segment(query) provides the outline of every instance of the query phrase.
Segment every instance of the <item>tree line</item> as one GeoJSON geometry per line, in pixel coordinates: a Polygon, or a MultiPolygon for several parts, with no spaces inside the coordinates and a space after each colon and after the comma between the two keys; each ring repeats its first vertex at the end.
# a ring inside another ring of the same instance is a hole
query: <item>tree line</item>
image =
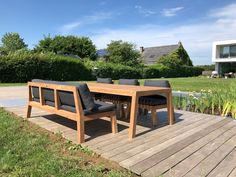
{"type": "MultiPolygon", "coordinates": [[[[65,36],[57,35],[53,37],[49,35],[40,40],[36,46],[31,50],[28,47],[28,46],[20,36],[18,33],[6,33],[1,39],[2,44],[0,46],[0,55],[7,55],[10,53],[18,51],[25,51],[35,53],[53,53],[59,55],[70,56],[82,60],[82,61],[88,59],[94,61],[98,58],[96,47],[90,38],[86,37],[80,37],[71,35],[65,36]]],[[[106,55],[102,57],[104,61],[133,67],[143,67],[143,59],[140,53],[136,48],[136,45],[132,43],[119,40],[117,41],[111,41],[107,46],[106,51],[106,55]]],[[[176,50],[176,51],[160,58],[157,64],[162,64],[171,68],[174,68],[183,65],[192,66],[192,62],[190,58],[185,50],[182,45],[176,50]]]]}

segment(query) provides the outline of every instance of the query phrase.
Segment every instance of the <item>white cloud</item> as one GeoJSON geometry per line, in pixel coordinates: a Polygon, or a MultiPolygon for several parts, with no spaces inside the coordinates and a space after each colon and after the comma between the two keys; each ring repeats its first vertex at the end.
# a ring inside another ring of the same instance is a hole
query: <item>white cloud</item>
{"type": "Polygon", "coordinates": [[[79,22],[74,22],[67,24],[63,25],[60,29],[62,29],[60,30],[64,32],[63,33],[70,31],[72,31],[80,26],[81,23],[79,22]]]}
{"type": "Polygon", "coordinates": [[[180,40],[182,41],[184,46],[195,64],[211,64],[211,56],[212,42],[215,41],[221,40],[236,39],[236,14],[233,13],[236,7],[236,3],[221,8],[210,11],[206,17],[206,21],[193,24],[178,26],[162,26],[146,24],[147,25],[137,26],[126,29],[105,29],[95,33],[91,37],[94,42],[98,48],[105,48],[108,43],[112,40],[119,40],[130,41],[134,43],[138,46],[143,46],[145,47],[172,44],[176,44],[180,40]]]}
{"type": "Polygon", "coordinates": [[[137,6],[136,4],[135,9],[137,9],[139,13],[147,17],[148,16],[156,14],[156,12],[148,9],[144,9],[142,6],[138,5],[137,6]]]}
{"type": "Polygon", "coordinates": [[[108,13],[101,12],[99,13],[97,13],[93,15],[87,16],[82,17],[81,19],[67,24],[62,25],[62,26],[58,28],[59,32],[63,34],[67,34],[79,28],[80,27],[87,25],[89,25],[102,22],[103,21],[111,18],[112,16],[112,14],[107,12],[108,13]]]}
{"type": "Polygon", "coordinates": [[[177,12],[181,11],[184,7],[174,7],[176,8],[163,9],[161,13],[163,13],[161,14],[167,17],[171,17],[176,15],[177,13],[177,12]]]}

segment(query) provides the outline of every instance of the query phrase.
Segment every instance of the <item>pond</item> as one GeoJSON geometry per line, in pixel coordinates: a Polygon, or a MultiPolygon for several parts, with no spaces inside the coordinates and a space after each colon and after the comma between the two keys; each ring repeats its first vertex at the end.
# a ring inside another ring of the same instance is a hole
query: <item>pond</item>
{"type": "Polygon", "coordinates": [[[175,109],[177,109],[195,112],[210,114],[216,115],[220,115],[225,117],[229,117],[236,118],[236,83],[232,83],[234,84],[227,85],[223,88],[214,89],[214,91],[210,90],[203,90],[202,89],[200,93],[192,92],[179,92],[173,91],[173,101],[175,109]]]}

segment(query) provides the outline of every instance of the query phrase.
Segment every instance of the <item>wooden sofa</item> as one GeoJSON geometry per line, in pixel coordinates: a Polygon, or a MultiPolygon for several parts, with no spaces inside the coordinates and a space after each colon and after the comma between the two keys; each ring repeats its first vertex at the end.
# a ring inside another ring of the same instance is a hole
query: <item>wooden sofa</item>
{"type": "Polygon", "coordinates": [[[112,133],[117,133],[117,126],[115,110],[115,105],[106,103],[99,101],[94,101],[92,96],[87,85],[88,84],[70,84],[62,82],[50,81],[40,80],[36,79],[28,83],[28,95],[27,118],[29,118],[31,114],[32,107],[36,107],[67,118],[73,120],[77,122],[77,130],[78,142],[79,144],[84,142],[84,122],[87,121],[97,119],[95,118],[107,117],[111,118],[111,125],[112,133]]]}

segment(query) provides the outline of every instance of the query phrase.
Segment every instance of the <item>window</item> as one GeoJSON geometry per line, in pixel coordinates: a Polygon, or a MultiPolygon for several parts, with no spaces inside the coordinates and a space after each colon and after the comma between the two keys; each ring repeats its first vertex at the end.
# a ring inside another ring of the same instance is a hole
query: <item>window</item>
{"type": "Polygon", "coordinates": [[[230,57],[236,57],[236,45],[232,45],[231,47],[230,45],[230,57]]]}
{"type": "Polygon", "coordinates": [[[220,49],[220,58],[229,58],[229,48],[230,50],[229,46],[221,46],[220,49]]]}
{"type": "Polygon", "coordinates": [[[220,58],[232,58],[236,57],[236,45],[230,45],[226,46],[220,46],[220,58]]]}

